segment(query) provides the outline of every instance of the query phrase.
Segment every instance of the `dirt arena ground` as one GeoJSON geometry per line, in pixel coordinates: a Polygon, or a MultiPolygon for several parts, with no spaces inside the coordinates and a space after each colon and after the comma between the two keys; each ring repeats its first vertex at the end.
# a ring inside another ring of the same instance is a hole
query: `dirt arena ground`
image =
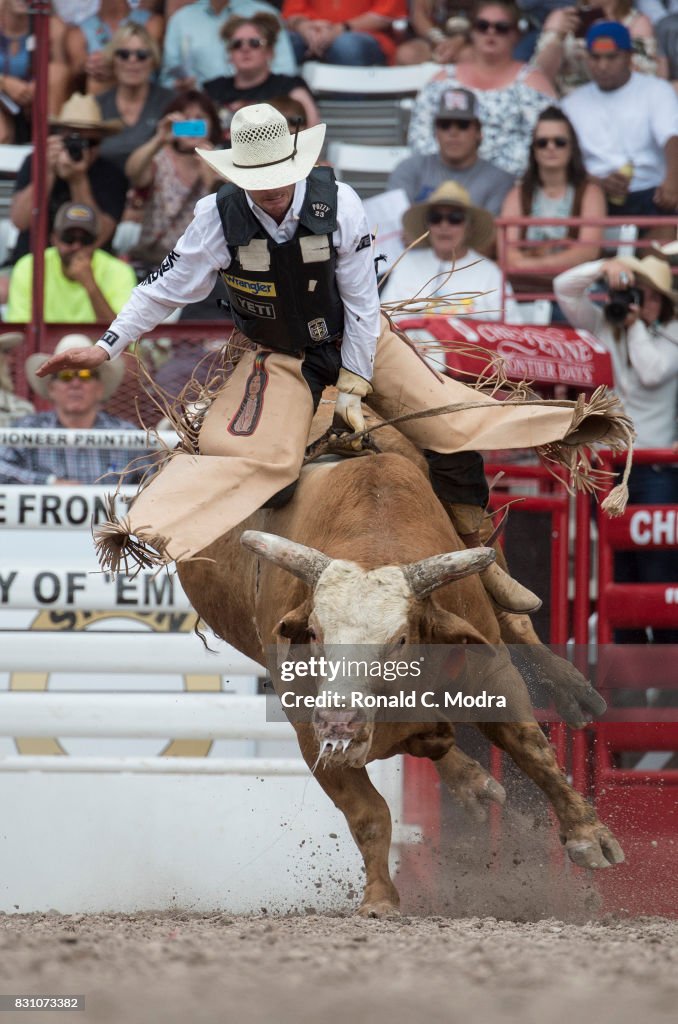
{"type": "MultiPolygon", "coordinates": [[[[85,1013],[58,1013],[55,1019],[80,1024],[209,1024],[219,1022],[295,1024],[368,1021],[401,1024],[467,1021],[566,1024],[592,1021],[619,1024],[656,1024],[675,1021],[678,1004],[678,922],[659,918],[572,924],[553,919],[519,922],[476,917],[457,919],[438,916],[381,921],[327,915],[238,917],[173,913],[165,914],[66,916],[55,914],[0,917],[0,993],[35,992],[72,992],[86,995],[85,1013]]],[[[0,1012],[0,1021],[45,1022],[50,1014],[0,1012]]]]}

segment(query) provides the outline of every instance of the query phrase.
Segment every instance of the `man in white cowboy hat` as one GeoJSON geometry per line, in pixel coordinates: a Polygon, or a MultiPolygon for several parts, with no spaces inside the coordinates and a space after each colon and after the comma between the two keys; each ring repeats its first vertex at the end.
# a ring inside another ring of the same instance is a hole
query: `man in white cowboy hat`
{"type": "MultiPolygon", "coordinates": [[[[483,408],[407,421],[401,429],[426,453],[433,485],[467,541],[476,544],[488,492],[478,448],[523,447],[558,441],[576,445],[584,439],[573,409],[525,407],[480,399],[477,392],[430,369],[410,346],[393,333],[380,311],[369,226],[360,199],[326,167],[316,167],[326,128],[321,124],[292,135],[286,118],[267,103],[245,107],[235,114],[231,128],[232,150],[197,152],[229,184],[197,203],[194,220],[157,270],[138,286],[127,305],[94,347],[60,353],[38,371],[48,375],[69,367],[100,368],[175,308],[207,296],[220,272],[225,284],[243,355],[208,409],[200,430],[198,454],[177,453],[137,498],[122,532],[154,545],[166,559],[190,557],[262,505],[289,495],[299,476],[314,410],[326,385],[337,384],[336,420],[356,432],[364,428],[361,400],[369,395],[371,408],[386,418],[460,402],[483,403],[483,408]]],[[[539,605],[538,599],[496,567],[482,574],[487,588],[502,606],[526,611],[539,605]]]]}
{"type": "MultiPolygon", "coordinates": [[[[48,359],[47,353],[38,353],[28,357],[25,366],[27,379],[35,393],[53,403],[53,409],[24,416],[11,425],[18,427],[48,429],[57,428],[84,429],[135,429],[134,425],[100,409],[120,385],[124,374],[124,362],[105,362],[100,366],[88,369],[65,369],[45,377],[36,374],[48,359]]],[[[133,471],[122,476],[122,482],[138,483],[153,459],[145,450],[125,449],[109,449],[82,446],[77,448],[34,448],[0,447],[0,483],[13,483],[29,485],[60,484],[92,484],[98,482],[115,485],[128,464],[136,460],[133,471]],[[146,457],[142,464],[140,457],[146,457]]],[[[71,334],[63,337],[56,346],[55,353],[60,354],[93,345],[87,335],[71,334]]]]}
{"type": "Polygon", "coordinates": [[[33,405],[28,401],[16,395],[14,389],[11,372],[12,351],[24,342],[24,335],[17,332],[0,333],[0,428],[9,427],[20,417],[34,411],[33,405]]]}
{"type": "MultiPolygon", "coordinates": [[[[382,303],[401,303],[416,296],[415,301],[409,302],[406,311],[413,312],[425,306],[424,300],[434,297],[444,298],[444,309],[447,314],[491,320],[502,319],[502,274],[497,264],[480,254],[494,238],[494,220],[489,212],[474,205],[466,189],[454,181],[447,181],[440,185],[425,202],[415,204],[406,211],[402,220],[404,233],[408,243],[425,236],[419,244],[406,252],[388,275],[381,293],[382,303]]],[[[508,282],[506,286],[507,299],[504,318],[507,322],[520,323],[522,319],[508,282]]]]}
{"type": "MultiPolygon", "coordinates": [[[[55,218],[51,245],[44,252],[44,320],[49,323],[94,323],[112,320],[125,304],[137,282],[136,274],[129,264],[95,246],[99,230],[99,220],[93,208],[85,203],[67,202],[60,207],[55,218]]],[[[33,274],[34,257],[30,252],[16,263],[10,275],[8,302],[5,316],[6,322],[21,323],[30,322],[32,315],[33,274]]]]}
{"type": "MultiPolygon", "coordinates": [[[[574,327],[588,330],[607,347],[612,359],[615,389],[634,424],[637,434],[635,448],[672,448],[678,436],[676,413],[678,398],[678,292],[673,289],[671,267],[667,261],[656,254],[639,259],[634,257],[592,261],[567,270],[554,279],[554,291],[561,308],[574,327]],[[588,289],[599,279],[621,294],[611,296],[602,308],[587,296],[588,289]]],[[[678,465],[639,465],[635,465],[628,480],[631,503],[678,504],[678,465]]],[[[678,554],[662,551],[640,553],[622,552],[615,559],[615,578],[628,582],[676,582],[678,578],[678,554]]],[[[656,642],[678,642],[677,630],[655,633],[656,642]]],[[[643,631],[630,631],[635,635],[617,638],[628,642],[644,642],[643,631]]]]}
{"type": "MultiPolygon", "coordinates": [[[[128,185],[124,173],[112,162],[99,155],[101,139],[123,128],[122,121],[103,121],[100,108],[93,96],[75,93],[66,101],[57,118],[50,118],[51,132],[47,144],[47,188],[50,231],[58,208],[67,201],[84,203],[94,208],[99,218],[98,246],[107,249],[123,213],[128,185]]],[[[31,154],[18,170],[10,211],[11,219],[20,232],[13,256],[15,261],[29,251],[29,230],[35,203],[31,154]]]]}

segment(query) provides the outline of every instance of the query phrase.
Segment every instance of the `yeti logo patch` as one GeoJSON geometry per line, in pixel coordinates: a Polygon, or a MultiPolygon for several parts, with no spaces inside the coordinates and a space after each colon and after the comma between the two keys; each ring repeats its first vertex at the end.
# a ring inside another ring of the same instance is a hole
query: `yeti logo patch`
{"type": "Polygon", "coordinates": [[[308,322],[308,327],[310,335],[313,340],[318,342],[324,340],[329,337],[329,331],[325,319],[319,318],[308,322]]]}
{"type": "Polygon", "coordinates": [[[325,218],[331,210],[330,206],[324,203],[320,202],[314,202],[310,205],[315,217],[321,218],[325,218]]]}

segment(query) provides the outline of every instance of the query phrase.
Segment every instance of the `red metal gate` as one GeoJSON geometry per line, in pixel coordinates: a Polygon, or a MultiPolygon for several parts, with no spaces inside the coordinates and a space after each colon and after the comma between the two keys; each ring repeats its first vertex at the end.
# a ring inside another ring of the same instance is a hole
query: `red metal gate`
{"type": "MultiPolygon", "coordinates": [[[[678,914],[678,896],[673,884],[678,846],[678,769],[670,766],[678,747],[678,701],[678,662],[675,645],[612,645],[614,629],[624,627],[678,628],[678,580],[673,583],[619,583],[614,580],[614,551],[675,549],[678,542],[678,506],[631,505],[620,519],[599,518],[597,659],[596,682],[611,708],[602,721],[573,736],[573,776],[576,787],[594,801],[600,818],[614,830],[626,852],[627,863],[597,878],[606,909],[634,913],[678,914]],[[647,706],[647,692],[652,688],[656,706],[647,706]]],[[[636,452],[635,464],[677,463],[676,452],[661,450],[636,452]]],[[[579,643],[587,642],[582,624],[586,619],[583,596],[580,592],[579,643]]]]}

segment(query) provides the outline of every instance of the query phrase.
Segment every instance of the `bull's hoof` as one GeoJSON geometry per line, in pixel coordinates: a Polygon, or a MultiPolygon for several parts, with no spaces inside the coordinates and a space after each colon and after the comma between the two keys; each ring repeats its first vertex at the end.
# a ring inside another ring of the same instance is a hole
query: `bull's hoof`
{"type": "Polygon", "coordinates": [[[591,869],[607,868],[624,862],[625,858],[622,848],[608,828],[600,824],[583,828],[578,835],[567,840],[565,846],[570,859],[578,866],[591,869]]]}
{"type": "Polygon", "coordinates": [[[506,793],[503,786],[490,776],[486,774],[485,778],[479,777],[475,778],[466,785],[456,786],[454,793],[461,802],[465,811],[474,822],[481,823],[487,821],[487,809],[490,802],[503,806],[506,800],[506,793]]]}
{"type": "Polygon", "coordinates": [[[555,689],[552,694],[558,713],[568,726],[575,729],[579,729],[599,718],[605,713],[607,706],[605,701],[588,682],[584,680],[584,685],[576,684],[569,689],[555,689]]]}
{"type": "Polygon", "coordinates": [[[398,906],[386,900],[373,902],[365,903],[358,909],[357,913],[360,917],[375,919],[383,919],[401,916],[398,906]]]}

